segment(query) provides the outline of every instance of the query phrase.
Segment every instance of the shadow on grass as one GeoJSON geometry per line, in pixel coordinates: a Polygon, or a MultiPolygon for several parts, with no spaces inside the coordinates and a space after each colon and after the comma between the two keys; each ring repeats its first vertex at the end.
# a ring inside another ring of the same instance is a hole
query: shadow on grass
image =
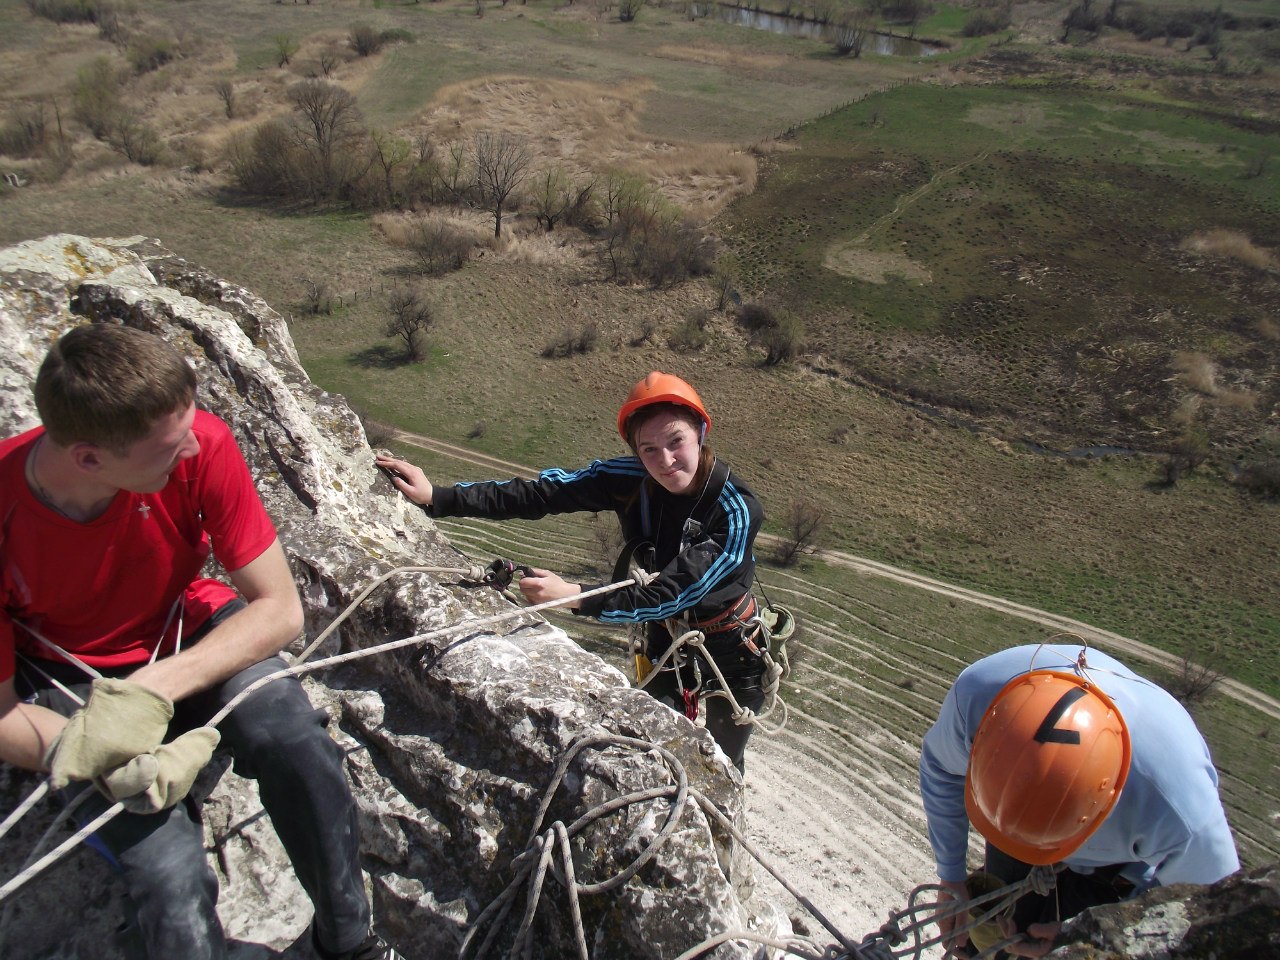
{"type": "Polygon", "coordinates": [[[350,362],[359,367],[367,369],[395,369],[408,364],[412,361],[405,351],[388,344],[378,344],[360,351],[350,356],[350,362]]]}

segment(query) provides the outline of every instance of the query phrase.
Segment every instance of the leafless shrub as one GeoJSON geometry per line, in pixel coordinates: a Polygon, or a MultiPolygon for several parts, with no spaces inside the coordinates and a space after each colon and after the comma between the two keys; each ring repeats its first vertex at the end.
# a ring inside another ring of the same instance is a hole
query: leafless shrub
{"type": "Polygon", "coordinates": [[[657,321],[653,317],[648,316],[641,318],[637,334],[630,341],[631,346],[636,347],[644,345],[652,342],[658,327],[657,321]]]}
{"type": "Polygon", "coordinates": [[[871,31],[872,19],[869,13],[864,9],[855,9],[840,16],[828,29],[828,36],[836,53],[842,56],[860,57],[871,31]]]}
{"type": "Polygon", "coordinates": [[[1190,351],[1178,351],[1173,357],[1173,366],[1183,384],[1193,390],[1207,396],[1214,396],[1218,391],[1216,380],[1216,366],[1206,354],[1190,351]]]}
{"type": "Polygon", "coordinates": [[[1210,452],[1210,445],[1206,431],[1199,424],[1187,423],[1176,434],[1168,445],[1165,458],[1161,468],[1163,481],[1166,486],[1174,486],[1180,478],[1194,470],[1205,462],[1210,452]]]}
{"type": "Polygon", "coordinates": [[[476,440],[482,438],[485,434],[487,427],[486,421],[478,420],[466,434],[466,438],[470,440],[476,440]]]}
{"type": "Polygon", "coordinates": [[[106,140],[122,111],[121,82],[116,68],[109,58],[103,56],[97,58],[79,70],[72,92],[73,113],[78,120],[84,124],[97,139],[106,140]]]}
{"type": "Polygon", "coordinates": [[[735,295],[734,290],[739,281],[740,271],[737,259],[731,252],[724,252],[715,260],[711,273],[711,279],[712,287],[717,296],[717,310],[723,311],[735,295]]]}
{"type": "Polygon", "coordinates": [[[368,443],[371,448],[385,447],[396,438],[396,431],[394,427],[373,417],[366,409],[360,406],[353,405],[352,409],[359,420],[365,432],[368,443]]]}
{"type": "Polygon", "coordinates": [[[1181,249],[1207,257],[1234,261],[1258,269],[1272,270],[1280,269],[1280,262],[1272,251],[1258,246],[1244,233],[1236,230],[1218,229],[1195,234],[1183,241],[1181,249]]]}
{"type": "Polygon", "coordinates": [[[406,358],[411,362],[418,362],[425,357],[425,331],[434,323],[434,311],[423,293],[415,288],[396,288],[388,297],[388,308],[391,314],[385,328],[385,335],[399,338],[405,345],[406,358]]]}
{"type": "Polygon", "coordinates": [[[125,56],[136,73],[141,74],[156,70],[180,56],[179,44],[172,38],[149,35],[141,35],[131,39],[125,56]]]}
{"type": "Polygon", "coordinates": [[[273,37],[277,66],[282,68],[290,64],[293,56],[297,53],[299,47],[298,40],[287,34],[278,34],[273,37]]]}
{"type": "Polygon", "coordinates": [[[132,162],[146,166],[154,165],[160,162],[164,154],[162,141],[154,127],[132,112],[125,111],[118,114],[109,139],[112,146],[119,150],[132,162]]]}
{"type": "Polygon", "coordinates": [[[790,311],[780,313],[775,324],[762,331],[757,337],[766,350],[765,366],[774,366],[790,361],[800,354],[804,348],[804,327],[800,318],[790,311]]]}
{"type": "Polygon", "coordinates": [[[128,44],[130,37],[130,33],[126,23],[125,12],[121,5],[110,0],[100,0],[97,6],[97,12],[96,21],[101,39],[122,47],[128,44]]]}
{"type": "Polygon", "coordinates": [[[1270,499],[1280,498],[1280,457],[1271,457],[1244,464],[1240,468],[1235,481],[1243,488],[1258,496],[1270,499]]]}
{"type": "Polygon", "coordinates": [[[621,22],[630,22],[635,20],[644,4],[645,0],[618,0],[618,17],[621,22]]]}
{"type": "Polygon", "coordinates": [[[850,431],[850,427],[846,425],[841,425],[832,429],[828,436],[829,442],[836,445],[842,445],[846,443],[848,435],[850,431]]]}
{"type": "Polygon", "coordinates": [[[816,537],[825,525],[825,512],[818,503],[805,499],[799,499],[792,502],[788,510],[786,521],[786,534],[779,538],[774,554],[775,561],[781,566],[792,566],[797,560],[799,555],[816,537]]]}
{"type": "Polygon", "coordinates": [[[44,147],[46,135],[46,115],[44,101],[17,101],[10,105],[8,122],[0,130],[0,153],[13,157],[25,157],[39,154],[44,147]]]}
{"type": "Polygon", "coordinates": [[[351,25],[348,36],[348,42],[359,57],[367,57],[378,53],[382,48],[384,42],[380,33],[368,24],[362,23],[351,25]]]}
{"type": "Polygon", "coordinates": [[[251,131],[238,131],[228,139],[224,152],[224,158],[234,181],[240,189],[249,194],[264,197],[291,197],[299,194],[302,189],[294,173],[301,162],[298,149],[286,123],[280,120],[270,120],[251,131]]]}
{"type": "Polygon", "coordinates": [[[305,296],[304,305],[307,312],[313,315],[331,314],[334,296],[331,284],[327,279],[317,279],[305,278],[303,282],[305,287],[305,296]]]}
{"type": "Polygon", "coordinates": [[[588,353],[596,347],[599,335],[598,326],[593,320],[576,326],[572,325],[563,327],[543,348],[541,355],[546,358],[564,358],[579,353],[588,353]]]}
{"type": "Polygon", "coordinates": [[[599,567],[602,571],[612,571],[623,546],[621,529],[613,513],[593,513],[590,517],[590,533],[599,567]]]}
{"type": "Polygon", "coordinates": [[[458,226],[441,217],[428,216],[419,219],[408,228],[405,239],[406,244],[417,257],[422,271],[429,276],[439,275],[462,268],[476,244],[475,238],[458,226]]]}
{"type": "Polygon", "coordinates": [[[557,164],[544,167],[534,174],[529,191],[529,201],[538,222],[546,227],[547,232],[551,232],[556,224],[565,216],[574,203],[576,195],[571,179],[563,166],[557,164]]]}
{"type": "Polygon", "coordinates": [[[670,348],[679,352],[695,352],[703,349],[709,341],[708,328],[710,317],[708,309],[699,307],[691,310],[671,334],[668,341],[670,348]]]}
{"type": "Polygon", "coordinates": [[[234,118],[236,105],[234,84],[229,78],[219,79],[215,84],[215,92],[224,105],[225,118],[230,119],[234,118]]]}
{"type": "Polygon", "coordinates": [[[1224,675],[1219,671],[1193,658],[1196,651],[1188,650],[1182,656],[1179,672],[1170,679],[1169,691],[1176,699],[1189,709],[1204,703],[1212,692],[1223,679],[1224,675]]]}

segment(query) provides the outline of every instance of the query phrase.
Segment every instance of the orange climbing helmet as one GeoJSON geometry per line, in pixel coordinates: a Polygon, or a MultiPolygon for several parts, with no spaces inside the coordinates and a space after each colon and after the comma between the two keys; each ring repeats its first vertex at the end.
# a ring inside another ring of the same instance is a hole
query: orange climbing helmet
{"type": "Polygon", "coordinates": [[[1131,760],[1131,740],[1125,721],[1111,699],[1090,681],[1068,672],[1036,670],[1014,677],[991,702],[980,723],[972,745],[966,779],[965,803],[970,821],[987,840],[1004,853],[1031,865],[1046,865],[1059,862],[1083,845],[1111,812],[1125,783],[1131,760]]]}
{"type": "Polygon", "coordinates": [[[698,394],[687,382],[676,376],[654,370],[634,386],[619,411],[617,419],[618,431],[624,441],[629,443],[627,424],[632,415],[642,408],[662,403],[670,403],[692,409],[703,422],[702,437],[710,432],[711,420],[698,394]]]}

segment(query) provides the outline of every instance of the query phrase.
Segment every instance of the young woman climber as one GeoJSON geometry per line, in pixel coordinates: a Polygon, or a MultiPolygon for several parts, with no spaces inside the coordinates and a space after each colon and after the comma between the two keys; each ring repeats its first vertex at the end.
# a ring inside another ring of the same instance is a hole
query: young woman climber
{"type": "MultiPolygon", "coordinates": [[[[656,576],[646,582],[566,604],[574,613],[612,624],[643,624],[647,662],[657,663],[676,638],[693,628],[705,634],[705,647],[740,706],[758,713],[765,699],[765,662],[756,601],[752,593],[754,570],[753,545],[764,517],[758,500],[706,443],[712,422],[697,392],[681,378],[655,370],[635,385],[617,413],[617,430],[635,455],[594,462],[574,473],[552,468],[533,480],[514,479],[435,487],[417,465],[381,455],[377,465],[391,471],[393,485],[431,516],[538,519],[551,514],[612,511],[618,515],[626,545],[615,581],[627,578],[628,560],[656,576]]],[[[741,773],[752,723],[734,723],[732,707],[724,696],[710,696],[719,683],[702,653],[686,646],[648,679],[645,689],[662,702],[694,719],[703,710],[707,729],[741,773]]],[[[569,582],[546,569],[535,569],[518,583],[530,604],[572,598],[598,585],[569,582]]]]}

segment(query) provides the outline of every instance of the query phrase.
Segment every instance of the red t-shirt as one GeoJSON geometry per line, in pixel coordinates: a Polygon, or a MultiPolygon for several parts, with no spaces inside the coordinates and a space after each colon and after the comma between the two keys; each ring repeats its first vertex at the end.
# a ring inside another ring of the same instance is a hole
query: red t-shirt
{"type": "Polygon", "coordinates": [[[120,490],[104,514],[87,524],[69,520],[43,504],[26,483],[25,463],[43,427],[0,441],[0,682],[14,674],[14,647],[29,655],[55,660],[60,658],[29,635],[23,624],[97,669],[147,663],[159,642],[161,657],[174,650],[181,615],[183,636],[188,636],[236,594],[222,582],[197,578],[211,550],[226,570],[235,571],[263,554],[277,533],[257,494],[247,466],[225,422],[206,412],[197,410],[193,426],[201,452],[180,463],[161,492],[144,494],[120,490]]]}

